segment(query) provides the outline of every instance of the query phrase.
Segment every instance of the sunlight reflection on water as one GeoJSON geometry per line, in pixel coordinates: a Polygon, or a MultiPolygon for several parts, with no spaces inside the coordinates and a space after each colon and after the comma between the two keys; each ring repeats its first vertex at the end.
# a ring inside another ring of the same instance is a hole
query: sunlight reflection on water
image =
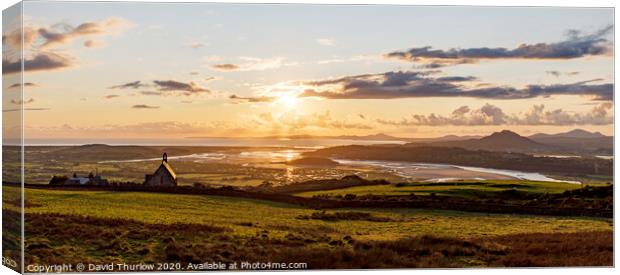
{"type": "MultiPolygon", "coordinates": [[[[433,170],[444,169],[450,170],[455,169],[498,175],[508,176],[516,179],[553,182],[563,182],[577,184],[581,183],[577,181],[560,180],[549,177],[539,173],[525,172],[509,170],[442,164],[419,163],[411,162],[381,161],[334,159],[338,162],[343,165],[362,167],[368,167],[387,172],[394,175],[404,178],[418,178],[419,174],[433,170]]],[[[304,152],[311,151],[311,149],[296,149],[259,150],[247,151],[227,151],[208,153],[204,153],[167,157],[171,160],[178,159],[176,160],[184,159],[196,162],[222,162],[240,164],[245,167],[266,164],[280,163],[287,162],[297,158],[301,157],[304,152]]],[[[161,158],[147,158],[145,159],[122,160],[112,161],[102,161],[101,163],[143,162],[144,161],[157,161],[161,158]]],[[[286,166],[284,178],[287,182],[291,182],[295,180],[294,168],[286,166]]],[[[461,179],[471,179],[473,178],[445,177],[436,176],[423,179],[429,181],[443,181],[461,179]]],[[[485,177],[476,177],[475,179],[483,180],[485,177]]]]}

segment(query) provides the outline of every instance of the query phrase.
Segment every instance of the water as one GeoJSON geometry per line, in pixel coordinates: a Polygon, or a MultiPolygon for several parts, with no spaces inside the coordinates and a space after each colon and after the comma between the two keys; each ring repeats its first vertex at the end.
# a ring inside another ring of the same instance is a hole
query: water
{"type": "MultiPolygon", "coordinates": [[[[300,157],[302,153],[313,149],[297,149],[260,150],[252,151],[245,151],[237,152],[225,151],[209,153],[201,153],[176,156],[168,156],[168,160],[186,160],[198,162],[202,162],[209,161],[247,163],[245,162],[263,163],[280,162],[289,161],[300,157]]],[[[142,159],[120,160],[113,160],[101,161],[98,163],[128,163],[137,162],[158,161],[162,158],[144,158],[142,159]]]]}
{"type": "MultiPolygon", "coordinates": [[[[576,184],[581,184],[581,182],[576,181],[562,180],[554,179],[539,173],[515,171],[516,170],[509,170],[488,168],[442,164],[421,163],[411,162],[379,161],[351,160],[339,159],[337,161],[342,164],[355,165],[366,165],[380,168],[405,178],[415,178],[426,170],[441,169],[445,170],[456,169],[461,169],[467,171],[479,172],[483,173],[508,176],[516,179],[536,181],[555,182],[562,182],[576,184]]],[[[439,182],[463,179],[485,180],[487,178],[481,177],[468,178],[462,177],[441,177],[426,179],[429,181],[439,182]]]]}
{"type": "MultiPolygon", "coordinates": [[[[227,157],[225,154],[217,153],[201,153],[199,154],[194,154],[178,156],[168,156],[167,159],[171,160],[186,159],[221,160],[227,157]]],[[[101,161],[97,163],[126,163],[141,162],[156,161],[160,161],[161,157],[156,158],[145,158],[141,159],[121,160],[115,160],[101,161]]]]}
{"type": "Polygon", "coordinates": [[[614,158],[614,156],[600,155],[594,156],[597,158],[608,160],[613,160],[614,158]]]}
{"type": "MultiPolygon", "coordinates": [[[[552,155],[540,154],[536,154],[532,156],[538,157],[542,157],[561,158],[582,158],[582,156],[574,155],[552,155]]],[[[596,155],[592,157],[608,160],[613,160],[615,156],[611,155],[596,155]]]]}
{"type": "Polygon", "coordinates": [[[557,155],[539,154],[535,154],[532,156],[536,157],[540,157],[557,158],[561,158],[559,159],[568,158],[581,158],[581,156],[573,155],[557,155]]]}
{"type": "Polygon", "coordinates": [[[563,182],[575,184],[582,184],[578,181],[562,180],[554,179],[546,176],[539,173],[528,172],[524,172],[512,170],[508,170],[487,168],[476,167],[460,166],[454,166],[462,169],[472,171],[489,173],[509,176],[514,177],[518,179],[535,181],[556,182],[563,182]]]}
{"type": "MultiPolygon", "coordinates": [[[[368,167],[393,174],[403,178],[413,178],[418,179],[422,175],[427,175],[426,181],[439,182],[466,179],[481,180],[490,179],[483,176],[486,175],[500,175],[516,179],[537,181],[556,182],[563,182],[577,184],[581,182],[555,179],[539,173],[525,172],[510,170],[476,167],[445,164],[387,161],[334,159],[342,165],[368,167]],[[463,175],[473,173],[459,173],[459,171],[464,171],[477,172],[476,176],[463,175]],[[450,176],[440,176],[446,174],[450,176]]],[[[183,160],[199,162],[211,162],[234,163],[240,164],[244,166],[278,162],[286,162],[301,157],[302,153],[312,151],[312,149],[293,148],[289,149],[260,150],[244,151],[227,151],[193,154],[177,156],[169,156],[168,160],[183,160]]],[[[114,160],[102,161],[101,163],[143,162],[148,161],[159,161],[161,158],[145,158],[143,159],[121,160],[114,160]]]]}

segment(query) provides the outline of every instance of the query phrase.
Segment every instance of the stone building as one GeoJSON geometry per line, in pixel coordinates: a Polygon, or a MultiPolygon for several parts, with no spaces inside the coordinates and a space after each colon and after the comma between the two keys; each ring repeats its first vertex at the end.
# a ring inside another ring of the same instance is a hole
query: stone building
{"type": "Polygon", "coordinates": [[[168,163],[167,159],[167,155],[165,152],[163,155],[162,162],[158,169],[152,174],[145,174],[145,180],[144,185],[149,186],[177,186],[177,178],[176,174],[168,163]]]}

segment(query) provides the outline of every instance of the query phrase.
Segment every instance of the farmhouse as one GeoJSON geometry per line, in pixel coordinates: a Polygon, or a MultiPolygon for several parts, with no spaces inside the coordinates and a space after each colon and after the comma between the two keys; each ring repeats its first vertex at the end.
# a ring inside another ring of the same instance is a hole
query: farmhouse
{"type": "Polygon", "coordinates": [[[97,173],[95,174],[91,173],[86,177],[81,177],[74,173],[72,177],[60,176],[53,176],[49,183],[49,184],[54,185],[108,185],[108,180],[103,178],[97,173]]]}
{"type": "Polygon", "coordinates": [[[145,180],[144,185],[149,186],[176,186],[177,184],[176,174],[168,163],[167,159],[167,155],[165,152],[163,155],[162,162],[158,169],[152,174],[145,174],[145,180]]]}

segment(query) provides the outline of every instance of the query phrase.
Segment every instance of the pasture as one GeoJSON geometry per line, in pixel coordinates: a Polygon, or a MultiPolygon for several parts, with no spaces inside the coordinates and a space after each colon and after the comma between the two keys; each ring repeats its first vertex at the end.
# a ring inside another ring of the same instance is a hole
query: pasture
{"type": "MultiPolygon", "coordinates": [[[[159,224],[187,223],[220,226],[229,228],[236,234],[255,234],[257,230],[268,230],[279,237],[291,233],[301,233],[309,231],[319,231],[329,235],[354,235],[362,239],[393,239],[428,234],[463,238],[467,237],[529,233],[574,232],[612,230],[611,225],[606,219],[586,218],[509,215],[411,209],[340,209],[336,211],[349,211],[370,213],[372,216],[388,218],[386,222],[377,222],[361,220],[342,220],[338,221],[306,220],[298,218],[318,211],[296,206],[266,201],[228,197],[192,195],[161,194],[140,192],[69,191],[26,189],[26,213],[37,214],[57,214],[133,220],[146,223],[159,224]]],[[[19,192],[15,187],[4,187],[4,193],[19,192]]],[[[5,207],[15,208],[5,203],[5,207]]]]}
{"type": "MultiPolygon", "coordinates": [[[[362,195],[386,195],[390,196],[407,195],[413,194],[418,195],[427,195],[434,193],[439,195],[454,196],[469,198],[493,197],[502,192],[510,190],[514,190],[530,194],[557,194],[565,191],[578,189],[582,187],[580,184],[575,184],[560,182],[549,182],[518,180],[486,180],[482,181],[462,180],[461,181],[439,182],[420,182],[383,185],[361,186],[330,190],[302,192],[295,195],[305,197],[310,197],[319,195],[332,196],[343,196],[347,194],[362,195]]],[[[604,185],[595,183],[588,185],[593,186],[600,186],[604,185]]]]}
{"type": "MultiPolygon", "coordinates": [[[[268,261],[307,262],[311,268],[442,267],[580,265],[609,265],[612,251],[610,239],[613,231],[611,220],[599,218],[510,215],[412,209],[342,209],[322,211],[268,201],[230,197],[139,192],[84,191],[25,189],[26,264],[47,264],[78,260],[91,263],[126,262],[166,262],[197,263],[207,261],[268,261]],[[535,253],[525,249],[524,244],[537,248],[545,247],[545,253],[535,253]],[[548,253],[554,253],[553,261],[549,261],[548,253]],[[561,253],[570,248],[574,253],[561,253]]],[[[18,207],[13,199],[2,202],[8,218],[17,219],[18,207]]],[[[5,198],[18,196],[19,188],[4,186],[5,198]]]]}

